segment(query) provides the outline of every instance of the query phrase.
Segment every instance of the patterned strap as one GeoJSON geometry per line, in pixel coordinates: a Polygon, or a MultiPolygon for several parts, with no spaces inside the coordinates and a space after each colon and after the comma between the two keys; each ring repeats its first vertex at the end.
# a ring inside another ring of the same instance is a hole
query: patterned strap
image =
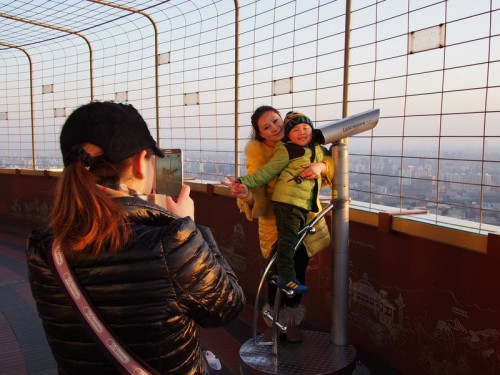
{"type": "Polygon", "coordinates": [[[54,271],[55,276],[59,281],[66,295],[72,304],[76,309],[82,321],[87,327],[92,335],[103,351],[123,374],[146,375],[151,375],[158,374],[155,370],[151,368],[133,355],[127,352],[123,345],[111,333],[95,310],[93,305],[69,267],[58,243],[54,241],[51,252],[50,263],[54,271]]]}

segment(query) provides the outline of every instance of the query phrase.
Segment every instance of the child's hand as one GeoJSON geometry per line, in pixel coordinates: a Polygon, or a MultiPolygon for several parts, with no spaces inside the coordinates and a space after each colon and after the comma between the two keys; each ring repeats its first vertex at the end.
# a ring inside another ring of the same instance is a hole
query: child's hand
{"type": "Polygon", "coordinates": [[[300,166],[306,169],[298,175],[302,178],[312,180],[310,179],[315,179],[322,175],[325,172],[326,168],[326,164],[321,162],[317,163],[307,163],[300,166]]]}
{"type": "Polygon", "coordinates": [[[234,178],[230,176],[226,176],[226,178],[229,182],[225,181],[221,181],[221,185],[222,184],[231,188],[231,193],[233,197],[245,199],[248,197],[249,191],[247,187],[243,184],[237,182],[234,178]]]}
{"type": "Polygon", "coordinates": [[[231,186],[236,183],[236,180],[231,176],[226,176],[226,180],[221,180],[220,183],[225,186],[229,187],[233,187],[231,186]]]}
{"type": "Polygon", "coordinates": [[[194,202],[191,198],[189,194],[190,194],[190,186],[186,185],[182,185],[182,187],[176,202],[171,196],[166,196],[166,206],[168,210],[180,217],[185,217],[189,216],[194,220],[194,202]]]}

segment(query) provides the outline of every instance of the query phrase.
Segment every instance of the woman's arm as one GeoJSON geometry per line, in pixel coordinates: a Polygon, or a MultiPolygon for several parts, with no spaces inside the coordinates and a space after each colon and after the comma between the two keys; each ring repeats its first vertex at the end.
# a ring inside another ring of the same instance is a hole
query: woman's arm
{"type": "Polygon", "coordinates": [[[245,302],[244,294],[235,274],[227,262],[223,257],[209,229],[195,224],[189,217],[174,220],[165,230],[162,238],[166,263],[174,284],[179,301],[179,306],[190,317],[203,327],[215,327],[227,323],[236,317],[242,309],[245,302]]]}

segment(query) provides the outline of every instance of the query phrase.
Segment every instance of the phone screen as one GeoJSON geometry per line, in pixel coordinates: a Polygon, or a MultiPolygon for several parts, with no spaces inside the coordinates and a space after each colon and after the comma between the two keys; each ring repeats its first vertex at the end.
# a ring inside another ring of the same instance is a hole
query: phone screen
{"type": "Polygon", "coordinates": [[[182,149],[163,149],[162,151],[166,157],[162,158],[156,157],[156,191],[158,194],[162,194],[174,197],[178,196],[182,187],[183,179],[182,156],[182,149]]]}

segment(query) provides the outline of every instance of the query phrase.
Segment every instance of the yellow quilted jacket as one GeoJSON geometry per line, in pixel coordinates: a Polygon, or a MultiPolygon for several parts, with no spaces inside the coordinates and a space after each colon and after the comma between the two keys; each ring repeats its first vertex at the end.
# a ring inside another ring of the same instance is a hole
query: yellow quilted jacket
{"type": "MultiPolygon", "coordinates": [[[[265,259],[269,259],[271,255],[272,245],[277,241],[277,232],[275,218],[272,211],[271,198],[276,182],[276,177],[265,185],[252,189],[254,204],[251,208],[243,199],[237,199],[239,210],[245,214],[247,219],[251,221],[256,217],[258,220],[258,232],[261,250],[262,254],[265,259]]],[[[274,153],[274,148],[269,146],[262,142],[255,140],[250,140],[245,149],[247,168],[247,174],[251,174],[269,161],[272,157],[274,153]]],[[[316,224],[316,233],[311,235],[306,236],[304,242],[307,252],[310,257],[316,254],[320,251],[330,246],[330,235],[328,227],[324,218],[316,224]]],[[[325,156],[324,161],[326,165],[326,177],[323,182],[323,186],[330,185],[334,174],[333,160],[331,156],[325,156]]],[[[314,213],[309,213],[308,222],[314,218],[314,213]]]]}

